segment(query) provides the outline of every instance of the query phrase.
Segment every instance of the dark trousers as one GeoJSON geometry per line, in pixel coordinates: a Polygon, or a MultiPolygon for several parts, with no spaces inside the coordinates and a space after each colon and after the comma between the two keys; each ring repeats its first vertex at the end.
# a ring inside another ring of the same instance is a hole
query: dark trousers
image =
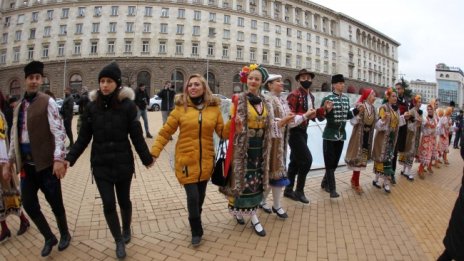
{"type": "Polygon", "coordinates": [[[323,139],[323,152],[325,167],[326,171],[322,182],[324,186],[329,188],[329,191],[335,191],[336,189],[335,175],[335,171],[338,166],[339,161],[343,150],[344,141],[340,140],[341,141],[335,141],[323,139]]]}
{"type": "Polygon", "coordinates": [[[70,146],[72,146],[74,142],[73,138],[72,127],[72,118],[70,119],[66,119],[63,121],[66,133],[67,136],[70,142],[70,146]]]}
{"type": "Polygon", "coordinates": [[[189,218],[199,218],[201,217],[202,207],[205,198],[207,183],[209,181],[202,181],[202,182],[183,185],[186,192],[187,200],[187,206],[189,214],[189,218]]]}
{"type": "Polygon", "coordinates": [[[121,210],[131,209],[132,205],[130,199],[130,189],[132,178],[131,178],[116,182],[114,182],[99,178],[95,178],[96,184],[100,194],[103,204],[104,213],[107,214],[116,213],[116,196],[121,210]]]}
{"type": "Polygon", "coordinates": [[[455,149],[456,148],[459,146],[459,141],[461,137],[461,129],[459,128],[455,135],[454,144],[453,143],[455,149]]]}
{"type": "Polygon", "coordinates": [[[285,188],[293,191],[294,184],[297,175],[298,177],[296,191],[303,192],[307,175],[311,167],[313,159],[310,151],[307,145],[308,134],[307,134],[306,130],[294,129],[290,130],[289,145],[291,149],[290,157],[290,161],[287,173],[290,184],[285,188]]]}
{"type": "Polygon", "coordinates": [[[63,203],[60,180],[53,175],[53,168],[51,167],[41,171],[37,172],[35,166],[24,164],[25,177],[21,177],[20,188],[21,186],[21,197],[24,209],[45,239],[46,240],[50,240],[55,237],[52,232],[49,225],[42,212],[37,193],[40,188],[50,206],[56,218],[57,224],[62,235],[68,233],[68,230],[66,222],[66,215],[63,203]]]}

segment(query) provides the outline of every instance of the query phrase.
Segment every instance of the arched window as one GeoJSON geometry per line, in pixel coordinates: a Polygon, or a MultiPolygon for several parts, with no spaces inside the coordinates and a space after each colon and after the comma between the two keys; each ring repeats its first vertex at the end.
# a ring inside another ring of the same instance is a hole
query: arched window
{"type": "Polygon", "coordinates": [[[241,75],[237,74],[235,75],[234,75],[232,83],[233,85],[233,93],[237,93],[242,92],[242,83],[240,81],[240,76],[241,75]]]}
{"type": "Polygon", "coordinates": [[[41,88],[42,93],[43,92],[47,90],[50,90],[50,82],[48,78],[49,77],[43,77],[43,85],[42,83],[40,90],[41,88]]]}
{"type": "Polygon", "coordinates": [[[70,78],[69,83],[69,87],[71,88],[71,92],[74,93],[79,93],[81,92],[82,84],[82,79],[81,75],[77,74],[73,74],[70,78]]]}
{"type": "Polygon", "coordinates": [[[172,83],[175,87],[176,92],[182,92],[184,83],[184,76],[181,71],[175,70],[174,70],[171,75],[171,85],[172,83]]]}
{"type": "Polygon", "coordinates": [[[291,82],[289,79],[285,79],[287,80],[284,80],[284,91],[291,92],[292,88],[290,87],[292,87],[291,82]]]}
{"type": "Polygon", "coordinates": [[[21,95],[21,89],[20,82],[17,80],[13,80],[10,84],[10,96],[19,98],[21,95]]]}
{"type": "Polygon", "coordinates": [[[151,96],[151,76],[149,72],[145,71],[142,71],[138,73],[137,78],[137,86],[138,88],[139,84],[143,84],[146,86],[145,89],[147,93],[151,96]]]}
{"type": "Polygon", "coordinates": [[[215,76],[212,72],[208,72],[208,73],[204,75],[204,77],[207,81],[208,84],[210,88],[213,93],[218,93],[216,86],[216,81],[215,76]]]}

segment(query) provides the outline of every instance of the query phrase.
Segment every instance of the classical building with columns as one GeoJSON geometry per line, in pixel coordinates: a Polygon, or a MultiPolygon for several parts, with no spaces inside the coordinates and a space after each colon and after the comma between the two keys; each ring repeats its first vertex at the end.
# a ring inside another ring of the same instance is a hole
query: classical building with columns
{"type": "Polygon", "coordinates": [[[432,99],[438,97],[437,84],[436,82],[428,82],[424,80],[416,79],[418,80],[412,80],[409,85],[410,90],[411,89],[412,93],[421,95],[422,101],[422,103],[427,103],[432,99]]]}
{"type": "Polygon", "coordinates": [[[309,1],[297,0],[282,1],[270,0],[151,0],[144,1],[30,0],[2,0],[0,6],[0,77],[1,89],[5,94],[20,95],[23,82],[23,66],[30,61],[39,60],[46,63],[44,89],[50,89],[58,97],[62,96],[64,86],[77,91],[84,85],[92,89],[98,87],[97,74],[103,66],[113,60],[118,62],[123,72],[124,84],[132,87],[144,82],[153,95],[167,80],[172,81],[179,92],[189,74],[198,73],[205,75],[213,92],[228,95],[242,90],[238,74],[242,66],[251,63],[263,64],[272,73],[283,74],[286,89],[290,90],[296,86],[294,76],[299,69],[306,68],[317,73],[313,85],[316,91],[325,86],[330,86],[330,74],[341,73],[347,77],[347,89],[357,93],[362,87],[374,87],[380,95],[384,87],[393,85],[396,80],[398,71],[398,42],[356,19],[309,1]]]}

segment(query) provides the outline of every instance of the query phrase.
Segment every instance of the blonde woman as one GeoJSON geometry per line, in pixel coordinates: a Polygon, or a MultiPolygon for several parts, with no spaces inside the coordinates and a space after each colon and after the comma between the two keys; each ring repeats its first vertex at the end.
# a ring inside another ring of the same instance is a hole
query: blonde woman
{"type": "Polygon", "coordinates": [[[151,153],[154,158],[158,158],[161,152],[168,142],[173,134],[179,129],[179,136],[176,145],[176,151],[175,174],[180,184],[184,187],[187,198],[188,217],[191,229],[191,245],[198,246],[201,242],[203,234],[203,230],[201,218],[202,208],[204,202],[207,184],[212,174],[214,158],[213,132],[222,137],[224,127],[222,115],[220,109],[220,99],[213,96],[211,91],[204,77],[198,74],[194,74],[189,77],[182,93],[175,97],[175,107],[168,117],[166,122],[159,132],[151,149],[151,153]]]}

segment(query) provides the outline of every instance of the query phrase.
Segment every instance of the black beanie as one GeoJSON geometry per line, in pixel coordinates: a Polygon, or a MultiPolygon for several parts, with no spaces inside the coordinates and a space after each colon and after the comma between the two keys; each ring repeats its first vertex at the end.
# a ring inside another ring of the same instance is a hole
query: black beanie
{"type": "Polygon", "coordinates": [[[44,65],[42,62],[38,61],[32,61],[24,67],[25,77],[26,79],[29,75],[34,74],[39,74],[43,76],[44,65]]]}
{"type": "Polygon", "coordinates": [[[341,82],[345,82],[344,76],[341,74],[335,74],[337,75],[333,75],[331,81],[332,85],[333,84],[341,82]]]}
{"type": "Polygon", "coordinates": [[[104,67],[100,72],[98,76],[98,80],[100,83],[100,79],[104,77],[107,77],[113,79],[116,83],[118,88],[119,87],[120,87],[122,83],[121,76],[121,71],[117,63],[116,62],[112,62],[104,67]]]}

